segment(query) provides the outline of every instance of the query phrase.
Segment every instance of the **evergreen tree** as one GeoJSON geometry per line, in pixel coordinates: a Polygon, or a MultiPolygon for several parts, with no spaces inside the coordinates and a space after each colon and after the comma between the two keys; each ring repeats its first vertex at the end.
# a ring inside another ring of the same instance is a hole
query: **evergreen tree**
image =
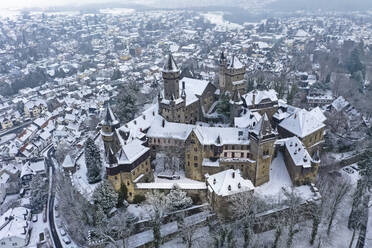
{"type": "Polygon", "coordinates": [[[30,197],[31,211],[34,213],[38,213],[42,211],[44,207],[47,202],[48,194],[48,185],[46,179],[37,174],[32,177],[32,179],[30,183],[30,197]]]}
{"type": "Polygon", "coordinates": [[[102,166],[99,149],[91,138],[88,138],[85,144],[85,158],[87,170],[87,174],[88,182],[91,183],[95,183],[100,181],[101,179],[100,171],[102,166]]]}
{"type": "Polygon", "coordinates": [[[126,87],[121,89],[119,93],[117,98],[115,100],[116,103],[115,112],[120,120],[123,122],[127,122],[133,119],[135,116],[138,110],[138,106],[136,104],[136,100],[137,86],[133,85],[131,86],[133,87],[126,87]]]}
{"type": "Polygon", "coordinates": [[[191,206],[192,204],[192,199],[185,194],[187,193],[178,189],[177,189],[175,190],[171,190],[169,194],[167,195],[167,199],[168,203],[167,203],[169,212],[170,211],[175,211],[187,208],[191,206]]]}
{"type": "Polygon", "coordinates": [[[117,206],[118,200],[118,195],[115,191],[112,185],[109,181],[105,180],[105,181],[97,186],[94,191],[92,196],[94,204],[101,207],[103,211],[107,214],[108,214],[111,209],[117,206]]]}
{"type": "Polygon", "coordinates": [[[127,199],[127,188],[125,184],[123,183],[122,182],[120,189],[118,193],[118,200],[117,207],[119,208],[124,206],[125,205],[124,203],[127,199]]]}
{"type": "Polygon", "coordinates": [[[227,94],[223,94],[220,98],[220,99],[217,105],[217,113],[224,115],[228,117],[230,114],[230,106],[229,101],[230,99],[228,95],[227,94]]]}

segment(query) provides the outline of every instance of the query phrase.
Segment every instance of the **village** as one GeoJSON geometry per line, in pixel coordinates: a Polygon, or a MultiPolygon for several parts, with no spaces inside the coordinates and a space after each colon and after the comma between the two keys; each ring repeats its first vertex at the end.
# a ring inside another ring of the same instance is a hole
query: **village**
{"type": "MultiPolygon", "coordinates": [[[[368,203],[370,186],[371,122],[370,86],[371,74],[371,25],[356,18],[327,15],[265,19],[261,22],[237,24],[225,20],[216,12],[201,13],[190,11],[140,11],[132,9],[106,9],[94,14],[58,13],[31,13],[1,18],[0,113],[0,212],[1,218],[0,247],[118,247],[122,243],[124,247],[205,247],[216,240],[221,243],[235,242],[235,247],[283,247],[307,247],[309,243],[323,247],[349,247],[349,243],[357,245],[371,233],[368,203]],[[342,199],[335,204],[337,193],[342,199]]],[[[359,18],[372,19],[371,15],[363,13],[359,18]]]]}

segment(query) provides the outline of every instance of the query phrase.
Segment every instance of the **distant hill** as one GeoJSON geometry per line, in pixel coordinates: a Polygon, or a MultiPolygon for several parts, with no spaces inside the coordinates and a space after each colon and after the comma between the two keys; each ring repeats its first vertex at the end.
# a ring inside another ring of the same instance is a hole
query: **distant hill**
{"type": "Polygon", "coordinates": [[[372,9],[372,0],[278,0],[268,5],[268,8],[272,9],[276,11],[287,11],[308,10],[310,11],[319,9],[324,10],[347,11],[366,10],[372,9]]]}

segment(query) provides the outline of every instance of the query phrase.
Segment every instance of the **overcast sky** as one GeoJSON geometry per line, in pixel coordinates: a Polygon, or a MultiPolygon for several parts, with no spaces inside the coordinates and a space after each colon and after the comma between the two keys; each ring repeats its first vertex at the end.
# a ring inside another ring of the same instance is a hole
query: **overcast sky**
{"type": "Polygon", "coordinates": [[[151,2],[151,0],[0,0],[0,9],[17,8],[23,8],[44,7],[58,6],[67,5],[74,5],[76,6],[88,3],[93,3],[118,2],[122,3],[145,2],[151,2]]]}

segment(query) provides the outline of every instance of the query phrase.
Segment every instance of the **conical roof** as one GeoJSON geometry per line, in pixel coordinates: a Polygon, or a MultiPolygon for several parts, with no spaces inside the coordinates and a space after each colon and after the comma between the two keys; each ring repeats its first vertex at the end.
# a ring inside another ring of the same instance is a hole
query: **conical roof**
{"type": "Polygon", "coordinates": [[[166,58],[165,61],[163,68],[163,71],[166,72],[170,72],[179,71],[179,69],[171,53],[169,53],[166,58]]]}
{"type": "Polygon", "coordinates": [[[117,119],[113,113],[111,108],[109,104],[107,104],[105,112],[105,115],[103,120],[103,124],[106,125],[115,125],[119,123],[118,119],[117,119]]]}

